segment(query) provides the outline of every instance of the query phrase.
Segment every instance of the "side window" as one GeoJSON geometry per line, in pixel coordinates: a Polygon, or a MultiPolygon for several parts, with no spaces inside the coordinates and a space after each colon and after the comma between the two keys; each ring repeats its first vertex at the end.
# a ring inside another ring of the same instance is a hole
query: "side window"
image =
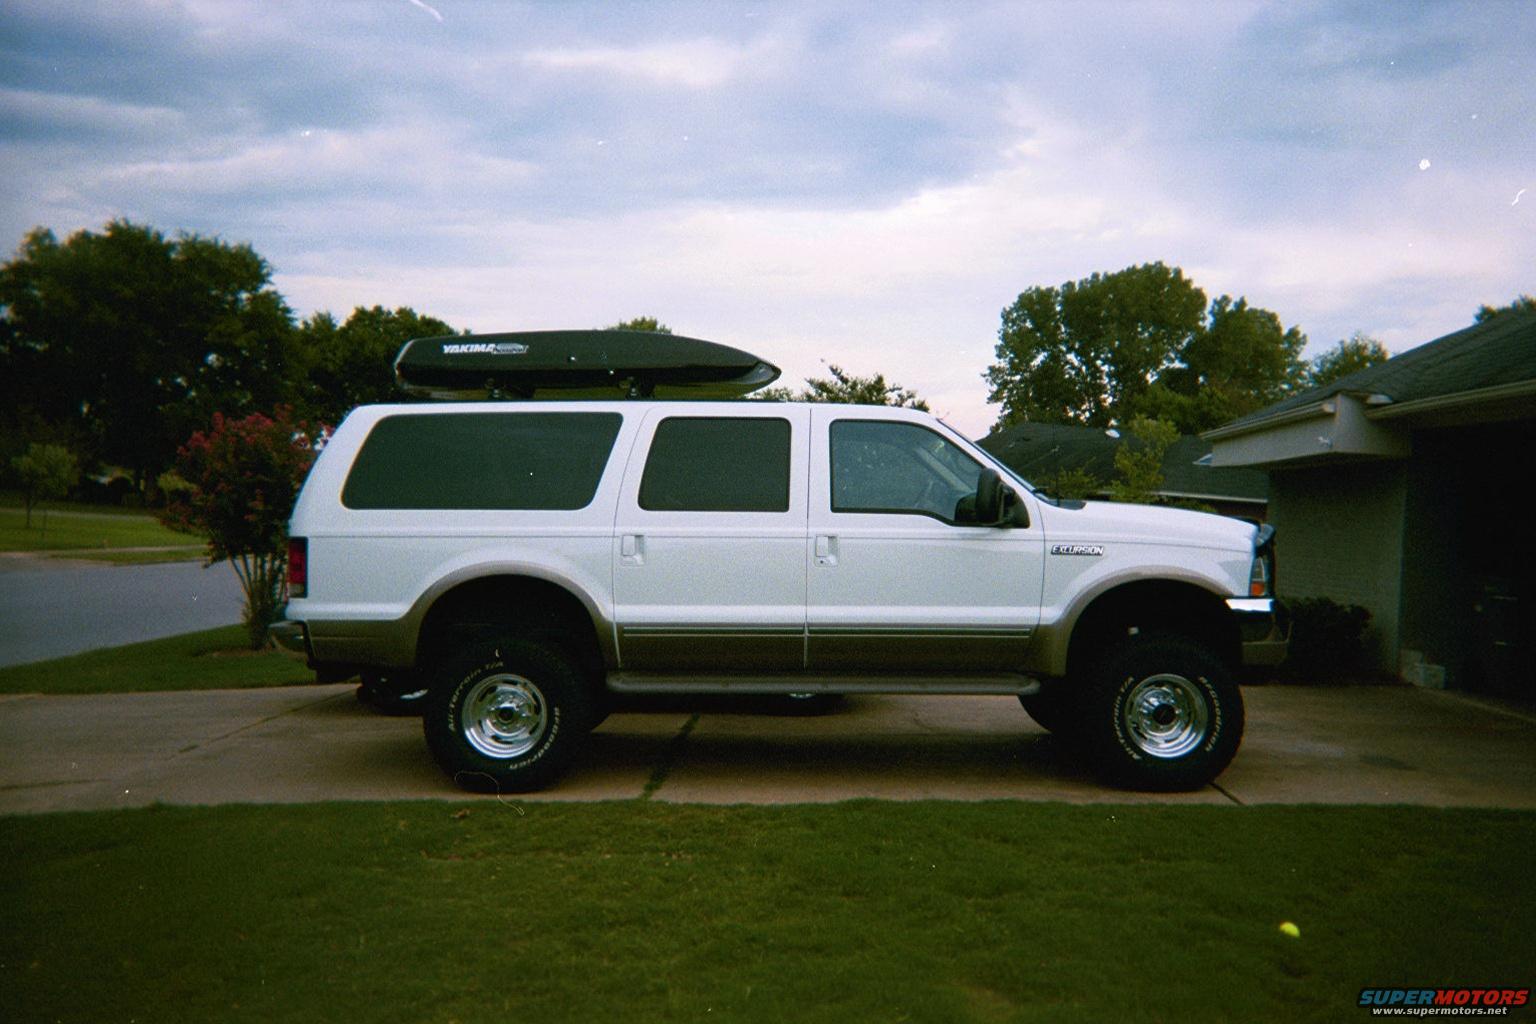
{"type": "Polygon", "coordinates": [[[847,513],[899,513],[928,515],[952,523],[958,521],[957,506],[961,499],[974,496],[982,466],[952,442],[932,430],[914,424],[885,421],[838,420],[831,425],[830,438],[832,511],[847,513]]]}
{"type": "Polygon", "coordinates": [[[639,491],[639,507],[653,511],[730,511],[785,512],[789,507],[790,445],[791,429],[788,420],[773,418],[669,417],[658,425],[649,451],[639,491]]]}
{"type": "Polygon", "coordinates": [[[342,504],[351,509],[574,510],[588,506],[595,494],[623,418],[618,413],[446,413],[393,415],[380,420],[369,432],[352,466],[342,492],[342,504]]]}

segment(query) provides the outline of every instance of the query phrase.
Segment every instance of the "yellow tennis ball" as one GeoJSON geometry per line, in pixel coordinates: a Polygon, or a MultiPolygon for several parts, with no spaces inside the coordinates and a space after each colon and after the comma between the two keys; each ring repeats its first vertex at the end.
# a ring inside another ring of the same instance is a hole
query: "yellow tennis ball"
{"type": "Polygon", "coordinates": [[[1286,935],[1295,938],[1300,938],[1300,930],[1297,925],[1289,921],[1284,921],[1279,926],[1279,930],[1286,935]]]}

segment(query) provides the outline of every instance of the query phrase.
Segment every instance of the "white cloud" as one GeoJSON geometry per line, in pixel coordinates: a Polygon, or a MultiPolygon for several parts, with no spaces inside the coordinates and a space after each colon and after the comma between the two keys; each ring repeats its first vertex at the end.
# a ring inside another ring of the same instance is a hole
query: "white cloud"
{"type": "Polygon", "coordinates": [[[1477,305],[1527,291],[1536,250],[1530,170],[1528,29],[1464,8],[1439,16],[1478,44],[1459,47],[1389,17],[1367,32],[1325,7],[1130,5],[1105,18],[1079,6],[966,5],[938,10],[767,6],[749,23],[732,9],[683,5],[454,5],[441,27],[400,2],[297,7],[225,0],[104,8],[23,4],[27,24],[57,24],[0,94],[0,112],[29,133],[0,141],[1,215],[14,240],[30,225],[96,228],[112,215],[250,241],[279,269],[278,284],[299,311],[407,304],[475,330],[597,325],[648,312],[682,330],[741,344],[781,363],[791,384],[830,361],[916,388],[973,434],[990,424],[980,375],[991,358],[999,311],[1022,290],[1158,259],[1182,266],[1208,292],[1246,295],[1325,344],[1360,327],[1399,347],[1463,325],[1477,305]],[[1411,79],[1383,65],[1409,43],[1428,51],[1411,79]],[[56,93],[57,63],[72,69],[83,96],[56,93]]]}
{"type": "MultiPolygon", "coordinates": [[[[925,186],[891,202],[826,208],[745,201],[673,204],[604,216],[550,218],[495,213],[453,229],[463,258],[401,267],[365,252],[313,253],[303,266],[289,267],[280,284],[299,306],[408,301],[462,326],[485,330],[596,326],[643,313],[659,316],[678,330],[742,345],[784,366],[786,383],[824,372],[823,358],[857,373],[880,372],[924,394],[962,430],[979,437],[993,422],[980,376],[992,359],[999,311],[1022,290],[1157,259],[1180,265],[1210,294],[1240,294],[1298,324],[1322,346],[1358,327],[1375,331],[1392,345],[1417,343],[1457,326],[1455,304],[1433,297],[1445,288],[1476,289],[1507,277],[1533,246],[1519,231],[1461,233],[1470,215],[1412,173],[1408,184],[1335,209],[1331,220],[1300,215],[1262,221],[1224,214],[1183,194],[1177,169],[1158,166],[1146,150],[1083,128],[1020,113],[1017,138],[1003,143],[995,168],[966,182],[925,186]],[[1409,295],[1395,312],[1403,327],[1359,321],[1362,295],[1409,295]]],[[[1473,196],[1479,186],[1467,179],[1434,186],[1473,196]]],[[[1520,214],[1499,191],[1501,215],[1520,214]]]]}
{"type": "Polygon", "coordinates": [[[556,71],[587,71],[615,77],[649,79],[658,83],[696,89],[707,89],[720,86],[738,77],[758,63],[764,57],[764,47],[740,46],[705,38],[685,41],[658,43],[633,47],[608,47],[562,48],[535,50],[524,54],[522,60],[527,66],[556,71]]]}
{"type": "Polygon", "coordinates": [[[888,52],[895,58],[919,58],[948,52],[952,37],[952,30],[944,24],[931,23],[922,27],[904,31],[892,38],[887,45],[888,52]]]}
{"type": "Polygon", "coordinates": [[[359,132],[306,129],[279,136],[227,141],[222,151],[135,162],[101,171],[96,181],[107,188],[173,188],[181,192],[204,195],[257,193],[301,188],[324,191],[350,191],[368,183],[458,193],[468,190],[489,191],[519,182],[536,171],[531,163],[482,153],[463,145],[458,133],[443,125],[396,125],[359,132]]]}
{"type": "Polygon", "coordinates": [[[103,133],[126,136],[144,133],[157,133],[180,130],[186,122],[181,112],[168,107],[133,103],[96,96],[9,88],[0,88],[0,115],[9,120],[19,120],[46,132],[77,132],[93,134],[103,133]]]}

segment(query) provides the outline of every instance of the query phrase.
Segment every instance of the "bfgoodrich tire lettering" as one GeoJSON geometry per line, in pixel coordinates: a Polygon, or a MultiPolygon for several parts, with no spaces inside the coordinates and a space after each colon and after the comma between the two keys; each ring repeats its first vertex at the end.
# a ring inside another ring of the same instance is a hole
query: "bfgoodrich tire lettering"
{"type": "Polygon", "coordinates": [[[1237,752],[1245,722],[1241,691],[1231,680],[1225,665],[1202,646],[1184,637],[1152,634],[1134,638],[1104,658],[1093,671],[1080,721],[1081,737],[1096,768],[1107,781],[1132,789],[1162,791],[1194,790],[1208,784],[1225,769],[1237,752]]]}
{"type": "Polygon", "coordinates": [[[426,702],[423,720],[425,739],[440,767],[462,787],[473,791],[526,792],[546,787],[566,770],[587,730],[591,712],[589,694],[579,671],[560,649],[524,638],[473,641],[442,661],[426,702]]]}

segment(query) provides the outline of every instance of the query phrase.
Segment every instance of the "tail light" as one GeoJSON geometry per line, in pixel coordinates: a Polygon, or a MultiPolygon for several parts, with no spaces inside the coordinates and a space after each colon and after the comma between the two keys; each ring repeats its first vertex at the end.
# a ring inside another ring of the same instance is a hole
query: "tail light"
{"type": "Polygon", "coordinates": [[[1263,597],[1270,596],[1270,588],[1271,584],[1269,570],[1266,560],[1261,555],[1253,559],[1250,574],[1250,597],[1263,597]]]}
{"type": "Polygon", "coordinates": [[[294,537],[289,539],[287,566],[287,585],[289,598],[304,598],[307,593],[307,538],[294,537]]]}
{"type": "Polygon", "coordinates": [[[1255,546],[1255,553],[1250,572],[1249,597],[1269,597],[1275,594],[1275,528],[1268,524],[1260,524],[1255,546]]]}

